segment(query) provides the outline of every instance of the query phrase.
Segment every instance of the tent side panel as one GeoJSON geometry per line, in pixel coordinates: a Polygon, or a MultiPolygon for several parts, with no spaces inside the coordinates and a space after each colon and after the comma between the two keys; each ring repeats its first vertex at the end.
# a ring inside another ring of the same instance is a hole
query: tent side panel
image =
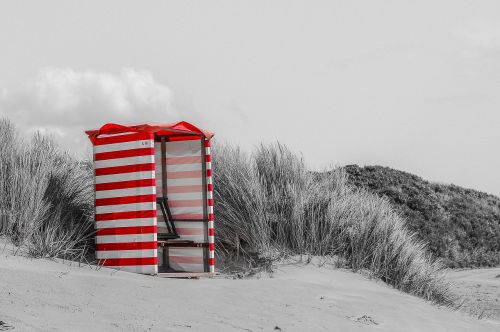
{"type": "MultiPolygon", "coordinates": [[[[167,179],[166,192],[163,194],[163,186],[161,174],[162,170],[161,165],[161,142],[155,142],[156,177],[156,187],[159,198],[165,194],[167,195],[172,216],[175,221],[203,220],[203,216],[202,171],[202,158],[200,140],[187,140],[185,141],[178,141],[166,142],[166,161],[167,179]]],[[[164,222],[159,214],[159,226],[163,228],[164,222]]]]}
{"type": "Polygon", "coordinates": [[[208,232],[209,254],[209,272],[214,273],[215,271],[215,252],[214,229],[214,212],[213,187],[212,176],[211,157],[211,153],[210,142],[207,138],[205,141],[205,159],[206,167],[207,199],[208,226],[208,232]]]}
{"type": "MultiPolygon", "coordinates": [[[[161,142],[155,142],[156,184],[156,189],[159,196],[166,195],[176,230],[181,240],[188,240],[197,243],[204,243],[207,235],[206,224],[204,220],[204,210],[206,202],[204,198],[205,190],[203,183],[203,158],[202,141],[198,140],[166,141],[166,169],[167,173],[165,186],[162,182],[161,142]],[[166,188],[165,193],[162,188],[166,188]]],[[[170,267],[176,271],[195,272],[204,272],[205,260],[203,248],[170,247],[168,254],[170,267]]],[[[157,210],[158,233],[166,233],[166,225],[161,210],[157,210]]]]}
{"type": "Polygon", "coordinates": [[[156,195],[154,153],[154,141],[153,134],[147,133],[122,133],[113,135],[101,135],[94,140],[95,198],[96,256],[100,264],[113,268],[137,273],[152,274],[157,273],[157,242],[156,195]]]}
{"type": "Polygon", "coordinates": [[[172,269],[176,271],[191,272],[204,272],[204,257],[203,248],[183,248],[169,247],[169,265],[172,269]]]}

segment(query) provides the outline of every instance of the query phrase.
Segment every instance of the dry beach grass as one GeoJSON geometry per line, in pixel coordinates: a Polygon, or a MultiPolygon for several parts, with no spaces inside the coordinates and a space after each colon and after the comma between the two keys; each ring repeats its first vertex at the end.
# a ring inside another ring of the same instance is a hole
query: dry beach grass
{"type": "Polygon", "coordinates": [[[0,218],[2,222],[1,232],[8,237],[31,257],[56,257],[77,258],[86,253],[93,228],[92,220],[93,208],[93,182],[90,164],[77,161],[68,154],[59,150],[56,144],[49,138],[37,133],[29,140],[20,136],[13,124],[6,119],[0,119],[0,218]]]}
{"type": "Polygon", "coordinates": [[[455,298],[450,290],[450,285],[443,277],[443,268],[439,261],[434,260],[421,242],[406,228],[404,220],[397,214],[386,200],[347,184],[346,174],[339,168],[326,181],[316,182],[302,160],[281,145],[259,146],[250,156],[235,147],[224,145],[215,147],[214,157],[215,209],[217,221],[217,235],[219,253],[226,261],[234,260],[234,255],[245,256],[250,265],[255,257],[273,260],[287,254],[296,254],[324,256],[336,256],[343,261],[343,266],[356,270],[367,270],[374,276],[401,290],[444,305],[453,305],[455,298]]]}
{"type": "MultiPolygon", "coordinates": [[[[345,173],[339,169],[332,172],[333,176],[324,181],[314,181],[302,160],[281,145],[262,145],[249,155],[230,145],[221,144],[214,147],[215,210],[217,226],[217,252],[220,266],[229,266],[241,261],[246,262],[246,266],[267,264],[286,255],[295,254],[337,257],[342,266],[355,270],[364,270],[400,290],[443,305],[454,305],[454,297],[450,291],[450,286],[443,278],[443,266],[431,257],[426,248],[406,227],[404,221],[386,200],[347,184],[345,173]]],[[[59,150],[51,140],[37,133],[30,141],[19,136],[11,123],[5,119],[0,122],[0,212],[3,222],[2,232],[29,255],[35,257],[61,257],[81,259],[87,251],[92,250],[92,212],[93,208],[92,169],[89,162],[82,162],[59,150]]]]}

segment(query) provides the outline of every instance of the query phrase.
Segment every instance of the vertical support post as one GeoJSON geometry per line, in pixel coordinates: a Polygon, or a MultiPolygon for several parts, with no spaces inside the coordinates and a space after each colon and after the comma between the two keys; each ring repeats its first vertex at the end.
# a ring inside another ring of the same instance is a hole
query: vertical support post
{"type": "Polygon", "coordinates": [[[161,137],[161,165],[162,169],[161,172],[162,186],[162,190],[161,197],[167,197],[167,177],[166,156],[166,139],[163,135],[163,137],[161,137]]]}
{"type": "MultiPolygon", "coordinates": [[[[208,192],[206,173],[206,160],[205,141],[205,137],[200,138],[201,150],[201,157],[202,175],[202,196],[204,204],[203,205],[203,220],[204,238],[204,242],[208,244],[208,237],[209,239],[208,230],[208,211],[207,190],[208,192]]],[[[203,247],[203,253],[204,271],[209,273],[209,252],[208,248],[203,247]]]]}
{"type": "Polygon", "coordinates": [[[204,139],[205,147],[205,160],[207,191],[207,202],[208,224],[208,232],[209,254],[209,272],[214,273],[215,271],[215,258],[214,254],[215,250],[214,231],[214,222],[213,191],[212,174],[211,159],[210,142],[208,139],[204,139]]]}

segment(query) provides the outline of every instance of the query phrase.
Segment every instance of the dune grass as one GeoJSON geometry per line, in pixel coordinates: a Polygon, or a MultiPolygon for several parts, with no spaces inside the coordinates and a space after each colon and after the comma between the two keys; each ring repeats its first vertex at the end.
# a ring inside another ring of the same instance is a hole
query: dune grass
{"type": "Polygon", "coordinates": [[[0,219],[1,223],[0,232],[10,238],[12,242],[33,257],[59,257],[72,258],[81,257],[91,247],[93,228],[93,182],[90,163],[76,160],[66,153],[59,150],[57,146],[50,138],[37,133],[28,140],[20,136],[11,122],[6,119],[0,119],[0,219]]]}
{"type": "Polygon", "coordinates": [[[262,145],[249,156],[234,146],[215,145],[213,154],[215,211],[217,227],[217,248],[221,259],[231,261],[244,256],[250,264],[256,258],[277,259],[286,254],[333,256],[341,258],[345,266],[354,270],[367,270],[374,276],[401,290],[443,305],[453,305],[455,299],[443,277],[443,267],[440,262],[433,259],[427,249],[406,226],[404,221],[386,200],[361,189],[348,185],[346,172],[341,169],[332,170],[331,176],[321,181],[316,181],[301,159],[280,144],[262,145]]]}
{"type": "MultiPolygon", "coordinates": [[[[401,290],[444,305],[453,305],[453,298],[448,285],[443,279],[441,264],[432,258],[425,247],[406,227],[405,222],[385,199],[348,185],[346,173],[341,169],[332,170],[332,175],[321,181],[315,180],[300,158],[281,145],[262,145],[251,154],[244,153],[236,147],[215,144],[213,154],[217,254],[221,262],[240,262],[241,260],[255,264],[269,263],[288,255],[311,255],[336,257],[342,260],[344,265],[354,270],[369,271],[372,275],[401,290]]],[[[93,250],[93,184],[92,167],[90,161],[78,161],[59,149],[49,138],[36,134],[29,140],[19,136],[11,122],[0,119],[0,233],[5,235],[32,257],[61,257],[79,259],[93,250]]]]}

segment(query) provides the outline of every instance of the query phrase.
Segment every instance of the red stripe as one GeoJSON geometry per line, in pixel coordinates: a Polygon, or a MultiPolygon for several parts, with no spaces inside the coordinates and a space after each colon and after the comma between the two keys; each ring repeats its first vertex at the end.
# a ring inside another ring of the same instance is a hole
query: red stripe
{"type": "Polygon", "coordinates": [[[207,184],[207,191],[212,192],[213,190],[213,185],[211,184],[207,184]]]}
{"type": "Polygon", "coordinates": [[[211,169],[207,169],[206,171],[207,175],[207,177],[211,177],[212,175],[212,170],[211,169]]]}
{"type": "Polygon", "coordinates": [[[105,266],[121,266],[144,265],[157,265],[158,263],[158,258],[156,257],[146,257],[144,258],[122,258],[106,259],[102,259],[98,260],[98,264],[105,266]]]}
{"type": "Polygon", "coordinates": [[[208,232],[209,234],[209,236],[214,236],[214,228],[209,228],[208,232]]]}
{"type": "Polygon", "coordinates": [[[205,140],[205,147],[210,147],[210,141],[209,140],[205,140]]]}
{"type": "Polygon", "coordinates": [[[96,244],[96,251],[102,251],[123,250],[130,250],[153,249],[157,249],[157,242],[155,241],[151,241],[149,242],[138,242],[116,243],[112,243],[96,244]]]}
{"type": "Polygon", "coordinates": [[[206,155],[205,158],[206,163],[207,162],[211,162],[211,155],[206,155]]]}
{"type": "Polygon", "coordinates": [[[197,164],[201,163],[201,156],[189,156],[185,157],[167,157],[166,160],[167,165],[189,164],[197,164]]]}
{"type": "Polygon", "coordinates": [[[158,216],[156,210],[144,210],[142,211],[138,211],[116,212],[112,213],[96,214],[95,216],[95,220],[97,221],[114,220],[124,219],[145,218],[150,218],[158,216]]]}
{"type": "Polygon", "coordinates": [[[96,236],[119,235],[142,234],[156,233],[157,231],[157,226],[137,226],[135,227],[128,227],[112,228],[98,229],[96,233],[96,236]]]}
{"type": "Polygon", "coordinates": [[[210,243],[209,246],[209,251],[214,251],[215,247],[215,244],[214,243],[210,243]]]}
{"type": "Polygon", "coordinates": [[[133,149],[117,151],[108,152],[96,153],[94,157],[96,161],[103,160],[123,158],[138,156],[153,155],[154,155],[154,148],[140,148],[138,149],[133,149]]]}
{"type": "Polygon", "coordinates": [[[183,193],[198,192],[202,192],[202,186],[200,185],[187,185],[185,186],[167,186],[167,192],[170,193],[183,193]]]}
{"type": "Polygon", "coordinates": [[[203,206],[203,200],[199,199],[195,199],[191,200],[170,200],[168,201],[169,207],[173,208],[182,207],[199,207],[203,206]]]}
{"type": "Polygon", "coordinates": [[[209,264],[210,266],[214,266],[215,265],[215,261],[214,258],[209,258],[209,264]]]}
{"type": "Polygon", "coordinates": [[[185,221],[194,220],[199,220],[203,219],[203,214],[199,213],[200,214],[194,213],[186,213],[184,214],[173,214],[172,216],[174,220],[187,220],[185,221]]]}
{"type": "Polygon", "coordinates": [[[99,137],[95,140],[94,145],[103,145],[119,143],[134,141],[138,141],[142,140],[153,139],[153,134],[151,133],[141,132],[139,133],[127,134],[123,135],[107,137],[99,137]]]}
{"type": "Polygon", "coordinates": [[[95,206],[104,206],[109,205],[126,204],[135,203],[148,202],[152,202],[156,201],[156,197],[155,193],[150,195],[143,195],[129,196],[109,198],[97,199],[95,201],[95,206]]]}
{"type": "Polygon", "coordinates": [[[100,168],[95,170],[95,175],[97,176],[115,174],[135,172],[146,171],[154,171],[155,169],[155,164],[153,163],[149,163],[145,164],[138,164],[134,165],[116,166],[112,167],[100,168]]]}
{"type": "Polygon", "coordinates": [[[167,172],[167,179],[177,179],[194,178],[198,178],[202,176],[202,174],[201,170],[196,170],[198,171],[187,171],[171,172],[167,172]]]}
{"type": "Polygon", "coordinates": [[[202,228],[186,228],[176,227],[176,229],[177,233],[181,236],[188,236],[203,235],[203,233],[204,233],[202,228]]]}
{"type": "Polygon", "coordinates": [[[171,136],[173,137],[169,137],[169,141],[178,141],[195,140],[200,140],[200,137],[198,136],[171,136]]]}
{"type": "Polygon", "coordinates": [[[169,261],[170,263],[185,264],[203,264],[203,257],[180,256],[175,256],[171,255],[173,256],[169,256],[169,261]]]}
{"type": "Polygon", "coordinates": [[[209,222],[210,221],[214,221],[214,214],[212,213],[210,213],[208,217],[209,222]]]}
{"type": "Polygon", "coordinates": [[[213,199],[209,199],[207,200],[208,202],[208,206],[213,206],[213,199]]]}
{"type": "Polygon", "coordinates": [[[114,182],[105,183],[97,184],[95,186],[95,190],[98,191],[122,189],[141,187],[155,187],[156,183],[155,179],[143,179],[139,180],[134,180],[114,182]]]}

